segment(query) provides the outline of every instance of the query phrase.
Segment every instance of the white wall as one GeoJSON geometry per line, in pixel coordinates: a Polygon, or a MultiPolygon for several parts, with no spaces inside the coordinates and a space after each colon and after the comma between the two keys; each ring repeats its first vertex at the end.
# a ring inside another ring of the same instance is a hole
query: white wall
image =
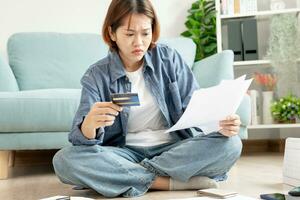
{"type": "MultiPolygon", "coordinates": [[[[0,0],[0,55],[6,55],[6,43],[10,35],[17,32],[40,31],[48,31],[68,33],[69,32],[79,32],[100,33],[103,21],[110,2],[112,0],[0,0]]],[[[187,11],[195,0],[152,0],[153,3],[159,17],[161,24],[161,37],[179,36],[179,34],[185,30],[184,24],[187,15],[187,11]]]]}

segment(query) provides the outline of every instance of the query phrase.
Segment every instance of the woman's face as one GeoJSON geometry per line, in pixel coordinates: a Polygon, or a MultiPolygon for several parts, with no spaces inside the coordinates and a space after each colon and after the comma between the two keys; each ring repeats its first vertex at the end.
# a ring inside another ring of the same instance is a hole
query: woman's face
{"type": "Polygon", "coordinates": [[[152,20],[145,15],[141,14],[131,14],[131,21],[129,15],[124,19],[122,25],[118,27],[115,33],[110,32],[111,39],[116,42],[119,49],[119,53],[121,58],[124,63],[126,68],[130,68],[135,67],[140,64],[142,60],[144,55],[148,49],[151,43],[152,39],[152,20]],[[128,23],[130,19],[130,24],[128,23]]]}

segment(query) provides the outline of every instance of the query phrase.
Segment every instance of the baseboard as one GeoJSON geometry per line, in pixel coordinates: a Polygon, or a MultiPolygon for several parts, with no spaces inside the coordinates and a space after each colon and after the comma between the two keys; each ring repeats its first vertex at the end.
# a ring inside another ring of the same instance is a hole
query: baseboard
{"type": "Polygon", "coordinates": [[[267,152],[275,152],[284,153],[285,143],[285,139],[261,139],[259,140],[242,140],[243,145],[243,149],[242,154],[254,153],[267,152]]]}
{"type": "Polygon", "coordinates": [[[55,154],[58,150],[29,150],[27,151],[24,150],[20,151],[16,151],[15,154],[15,166],[35,165],[47,165],[52,164],[52,159],[55,154]]]}
{"type": "MultiPolygon", "coordinates": [[[[25,151],[21,150],[23,151],[15,151],[15,166],[34,165],[48,165],[52,163],[52,159],[55,154],[58,150],[31,150],[25,151]]],[[[275,139],[269,140],[263,139],[265,140],[244,140],[242,141],[243,145],[243,149],[242,154],[256,153],[267,152],[277,152],[284,153],[285,141],[284,139],[275,139]]]]}

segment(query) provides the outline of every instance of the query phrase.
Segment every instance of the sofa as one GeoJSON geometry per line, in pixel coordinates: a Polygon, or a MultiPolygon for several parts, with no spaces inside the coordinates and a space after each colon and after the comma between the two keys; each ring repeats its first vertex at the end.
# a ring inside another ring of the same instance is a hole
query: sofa
{"type": "MultiPolygon", "coordinates": [[[[16,150],[59,149],[70,144],[67,138],[73,119],[79,103],[81,93],[80,78],[90,65],[107,55],[108,48],[104,43],[100,35],[87,33],[77,34],[49,33],[17,33],[11,36],[7,43],[7,58],[0,54],[0,172],[0,179],[7,178],[9,161],[11,153],[16,150]]],[[[194,63],[196,47],[191,39],[179,37],[177,38],[163,38],[159,42],[164,43],[176,49],[183,57],[194,73],[199,84],[203,88],[213,86],[217,84],[224,79],[234,79],[233,66],[233,52],[228,50],[194,63]]],[[[250,120],[250,99],[246,94],[237,112],[241,118],[242,123],[239,135],[244,139],[247,138],[247,126],[250,120]]]]}

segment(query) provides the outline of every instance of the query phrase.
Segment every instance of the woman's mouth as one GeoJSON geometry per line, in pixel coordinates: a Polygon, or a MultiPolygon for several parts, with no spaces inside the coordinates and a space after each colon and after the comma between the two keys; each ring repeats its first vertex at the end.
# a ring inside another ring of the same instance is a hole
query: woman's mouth
{"type": "Polygon", "coordinates": [[[139,49],[134,49],[136,50],[132,51],[132,54],[136,55],[140,55],[143,54],[143,50],[139,49]]]}

